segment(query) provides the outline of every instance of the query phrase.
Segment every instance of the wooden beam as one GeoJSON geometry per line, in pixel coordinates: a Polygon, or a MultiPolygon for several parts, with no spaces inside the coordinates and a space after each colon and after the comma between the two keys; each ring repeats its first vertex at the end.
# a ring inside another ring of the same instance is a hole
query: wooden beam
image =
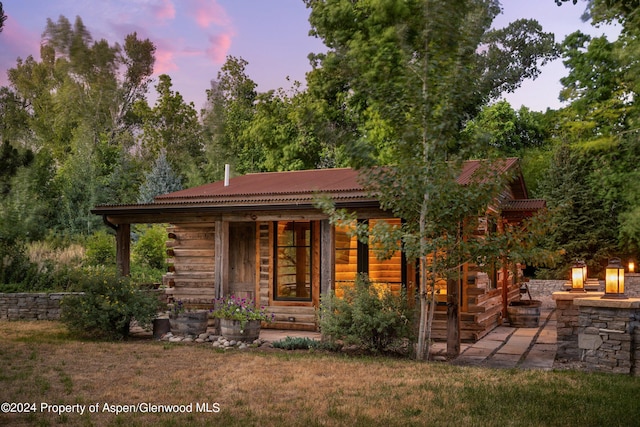
{"type": "Polygon", "coordinates": [[[459,299],[460,277],[455,278],[449,278],[447,281],[447,357],[457,357],[460,353],[460,326],[459,299]]]}
{"type": "Polygon", "coordinates": [[[130,224],[119,224],[116,228],[116,260],[118,273],[124,276],[130,276],[130,224]]]}
{"type": "Polygon", "coordinates": [[[214,278],[216,298],[228,295],[229,291],[228,266],[229,262],[228,258],[229,254],[229,222],[220,220],[215,222],[215,242],[214,265],[214,278]]]}
{"type": "Polygon", "coordinates": [[[329,220],[322,220],[320,223],[320,248],[321,252],[320,261],[320,287],[321,299],[329,294],[335,281],[335,228],[331,225],[329,220]]]}

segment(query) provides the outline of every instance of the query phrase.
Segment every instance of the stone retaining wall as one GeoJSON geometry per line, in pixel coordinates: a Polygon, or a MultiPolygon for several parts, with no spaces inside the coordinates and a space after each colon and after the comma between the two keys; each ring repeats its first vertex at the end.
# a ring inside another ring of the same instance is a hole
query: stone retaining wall
{"type": "Polygon", "coordinates": [[[582,299],[575,301],[579,306],[579,322],[580,326],[578,336],[579,349],[581,350],[581,359],[586,362],[587,368],[595,371],[638,375],[638,369],[640,362],[640,354],[637,350],[640,345],[637,339],[640,335],[638,331],[638,319],[640,319],[640,309],[637,304],[629,304],[629,307],[609,307],[584,305],[582,299]]]}
{"type": "Polygon", "coordinates": [[[63,297],[71,293],[0,293],[0,320],[19,320],[23,319],[28,320],[58,320],[60,317],[60,303],[63,297]]]}
{"type": "Polygon", "coordinates": [[[532,299],[540,299],[543,297],[549,297],[555,292],[563,291],[565,283],[567,283],[567,280],[542,280],[532,279],[527,283],[532,299]]]}

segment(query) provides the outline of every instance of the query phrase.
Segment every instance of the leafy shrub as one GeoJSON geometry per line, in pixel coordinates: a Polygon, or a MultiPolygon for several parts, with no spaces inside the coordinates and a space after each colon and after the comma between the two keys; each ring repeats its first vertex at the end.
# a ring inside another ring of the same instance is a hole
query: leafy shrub
{"type": "Polygon", "coordinates": [[[84,294],[66,296],[62,302],[61,321],[65,323],[70,331],[78,335],[107,339],[126,339],[129,334],[131,321],[136,320],[140,326],[149,328],[157,314],[159,307],[158,299],[154,294],[140,290],[127,279],[116,275],[104,269],[93,269],[86,273],[79,286],[84,294]]]}
{"type": "Polygon", "coordinates": [[[273,342],[272,345],[273,347],[287,350],[306,349],[312,349],[318,347],[319,342],[310,338],[306,337],[292,337],[288,336],[281,340],[273,342]]]}
{"type": "Polygon", "coordinates": [[[88,264],[93,266],[108,265],[116,265],[116,249],[115,238],[104,230],[100,230],[88,237],[86,244],[86,251],[85,256],[88,264]]]}
{"type": "Polygon", "coordinates": [[[7,284],[22,284],[28,276],[36,270],[36,266],[30,262],[26,252],[26,248],[22,243],[15,241],[10,241],[0,237],[0,283],[7,284]]]}
{"type": "Polygon", "coordinates": [[[387,287],[373,286],[364,274],[357,278],[354,287],[345,289],[344,298],[339,298],[332,294],[321,305],[319,322],[321,331],[324,337],[334,344],[336,340],[341,340],[346,344],[356,345],[362,349],[375,352],[396,351],[406,347],[407,340],[412,337],[412,311],[408,306],[408,300],[404,292],[398,295],[393,294],[387,287]]]}
{"type": "Polygon", "coordinates": [[[138,230],[140,233],[138,238],[132,248],[132,261],[137,264],[144,265],[154,269],[162,269],[166,268],[166,241],[167,237],[166,226],[158,224],[158,225],[140,227],[138,230]]]}
{"type": "Polygon", "coordinates": [[[27,245],[16,241],[10,244],[0,244],[0,289],[4,292],[72,291],[82,276],[82,272],[79,270],[83,249],[80,245],[55,246],[48,242],[32,242],[27,245]]]}

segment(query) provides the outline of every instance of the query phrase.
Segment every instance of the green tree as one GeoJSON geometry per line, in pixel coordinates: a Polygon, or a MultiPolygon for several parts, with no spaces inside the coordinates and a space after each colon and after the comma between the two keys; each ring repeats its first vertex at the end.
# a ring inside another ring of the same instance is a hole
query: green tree
{"type": "Polygon", "coordinates": [[[64,230],[69,233],[91,232],[97,221],[88,211],[95,203],[104,202],[103,197],[114,196],[111,200],[131,200],[129,195],[118,196],[112,193],[126,163],[122,156],[130,156],[137,132],[138,120],[132,109],[134,103],[144,98],[153,69],[155,48],[149,40],[139,40],[135,33],[127,36],[122,46],[116,43],[111,45],[105,40],[95,41],[79,17],[72,24],[62,15],[57,22],[48,19],[43,36],[39,62],[29,55],[25,60],[18,58],[16,67],[8,71],[10,87],[0,93],[0,107],[8,114],[3,115],[2,138],[13,138],[18,145],[50,158],[41,171],[35,171],[33,175],[41,178],[53,170],[54,179],[45,183],[48,192],[43,199],[50,204],[46,209],[53,229],[64,230]]]}
{"type": "Polygon", "coordinates": [[[347,117],[342,123],[357,125],[357,133],[350,136],[358,142],[350,151],[358,154],[358,164],[373,166],[380,157],[393,166],[383,168],[367,168],[363,173],[369,177],[366,185],[378,195],[381,206],[406,221],[399,233],[389,233],[392,244],[401,241],[407,257],[420,259],[420,330],[418,336],[418,358],[423,359],[428,355],[430,323],[433,313],[433,295],[428,295],[428,283],[436,277],[447,277],[474,254],[465,243],[472,227],[463,227],[466,218],[477,216],[495,196],[502,179],[479,179],[495,176],[495,168],[487,167],[474,185],[462,186],[455,184],[461,163],[454,160],[461,150],[459,138],[463,123],[476,115],[482,105],[506,91],[516,89],[524,78],[538,76],[539,66],[555,56],[553,35],[544,33],[534,20],[518,20],[504,29],[491,30],[492,20],[501,11],[497,1],[461,1],[450,2],[431,0],[404,2],[385,0],[354,2],[343,0],[307,0],[313,34],[323,39],[329,52],[312,58],[316,67],[311,73],[321,75],[310,80],[311,90],[327,97],[328,104],[347,117]]]}
{"type": "Polygon", "coordinates": [[[476,117],[465,125],[463,135],[470,140],[475,142],[484,153],[477,153],[481,156],[492,150],[497,150],[501,155],[512,156],[517,155],[526,149],[543,146],[549,137],[543,113],[534,112],[523,106],[517,111],[513,110],[509,103],[503,100],[482,109],[476,117]]]}
{"type": "MultiPolygon", "coordinates": [[[[566,261],[570,262],[569,256],[583,256],[597,270],[605,264],[607,257],[633,255],[637,250],[640,233],[636,218],[640,203],[639,193],[633,184],[638,178],[636,165],[640,158],[637,129],[640,118],[638,99],[640,80],[637,64],[640,53],[640,35],[635,2],[596,0],[587,3],[588,18],[595,24],[619,22],[622,30],[617,40],[609,41],[605,36],[593,38],[580,32],[571,33],[562,44],[562,54],[569,74],[561,80],[563,87],[561,99],[569,101],[569,105],[556,113],[557,123],[554,132],[563,145],[556,150],[569,150],[571,161],[581,166],[578,181],[581,187],[573,189],[588,200],[576,200],[579,196],[553,189],[553,179],[546,184],[545,196],[553,204],[568,206],[574,203],[577,208],[556,210],[555,219],[559,226],[554,234],[554,243],[564,245],[568,255],[566,261]],[[579,230],[571,228],[577,223],[581,224],[579,230]],[[575,218],[583,214],[586,218],[575,218]]],[[[554,164],[549,178],[567,174],[564,180],[574,179],[571,172],[554,164]]]]}
{"type": "Polygon", "coordinates": [[[288,94],[282,89],[258,95],[255,107],[255,113],[246,132],[246,138],[264,150],[264,159],[263,168],[270,171],[283,170],[297,170],[339,166],[339,158],[335,148],[322,139],[323,131],[322,111],[318,109],[318,104],[309,93],[300,91],[299,83],[295,83],[292,93],[288,94]]]}
{"type": "Polygon", "coordinates": [[[2,2],[0,2],[0,33],[2,32],[4,25],[4,24],[7,19],[7,17],[4,12],[2,2]]]}
{"type": "Polygon", "coordinates": [[[158,95],[155,106],[150,109],[145,102],[139,102],[136,107],[136,111],[143,123],[141,140],[145,156],[152,159],[157,158],[162,150],[180,175],[185,177],[191,168],[200,166],[204,161],[204,157],[201,125],[198,121],[198,116],[193,103],[187,104],[180,93],[171,90],[172,86],[171,79],[168,75],[162,74],[156,87],[158,95]]]}
{"type": "Polygon", "coordinates": [[[166,157],[166,152],[161,150],[150,172],[145,175],[145,181],[140,187],[138,199],[138,203],[149,203],[153,202],[154,197],[163,194],[180,190],[182,189],[181,179],[174,172],[166,157]]]}
{"type": "Polygon", "coordinates": [[[202,114],[206,138],[207,177],[212,180],[222,178],[225,164],[230,164],[236,172],[241,173],[264,171],[264,150],[254,142],[247,138],[248,128],[254,117],[256,108],[255,104],[258,96],[256,90],[257,84],[249,78],[245,71],[248,62],[241,58],[229,56],[219,72],[216,80],[211,82],[211,87],[207,92],[207,105],[202,114]]]}

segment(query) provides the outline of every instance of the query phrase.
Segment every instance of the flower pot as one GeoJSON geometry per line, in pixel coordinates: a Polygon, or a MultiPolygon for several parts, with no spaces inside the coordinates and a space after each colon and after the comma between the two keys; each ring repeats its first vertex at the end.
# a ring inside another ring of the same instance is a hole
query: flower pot
{"type": "Polygon", "coordinates": [[[153,320],[153,339],[160,339],[165,334],[170,331],[170,320],[167,318],[157,318],[153,320]]]}
{"type": "Polygon", "coordinates": [[[175,315],[171,315],[169,318],[170,329],[172,334],[187,335],[198,335],[206,332],[208,323],[208,311],[204,310],[201,311],[185,312],[175,315]]]}
{"type": "Polygon", "coordinates": [[[538,327],[541,308],[541,301],[537,300],[523,300],[511,302],[507,308],[507,313],[510,325],[518,328],[523,327],[525,328],[538,327]]]}
{"type": "Polygon", "coordinates": [[[261,324],[261,320],[250,320],[245,322],[244,329],[242,326],[241,321],[221,318],[220,321],[220,334],[228,340],[251,342],[259,338],[261,324]]]}

